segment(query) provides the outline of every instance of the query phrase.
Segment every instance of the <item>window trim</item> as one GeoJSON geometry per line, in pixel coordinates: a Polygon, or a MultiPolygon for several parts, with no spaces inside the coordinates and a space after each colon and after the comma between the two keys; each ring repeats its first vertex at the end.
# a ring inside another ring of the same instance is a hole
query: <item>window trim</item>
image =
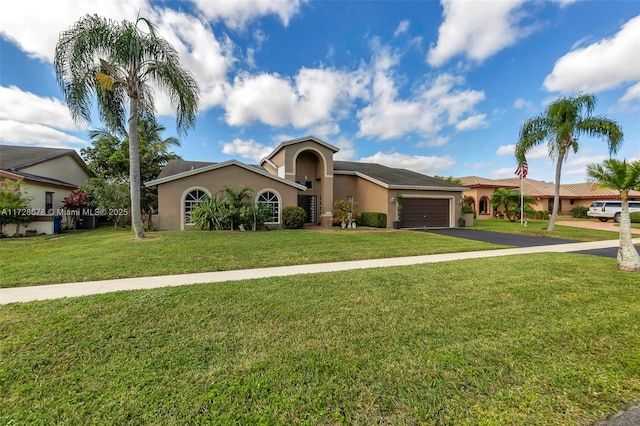
{"type": "Polygon", "coordinates": [[[275,225],[281,223],[282,199],[282,198],[278,191],[270,188],[265,188],[256,195],[255,202],[257,204],[261,202],[265,203],[266,202],[259,199],[265,194],[271,192],[276,198],[278,203],[276,212],[277,216],[277,222],[265,222],[265,224],[270,224],[275,225]]]}
{"type": "Polygon", "coordinates": [[[185,219],[185,204],[187,196],[191,193],[195,191],[200,191],[204,192],[207,196],[211,197],[211,192],[205,188],[200,186],[194,186],[187,189],[182,193],[180,205],[180,229],[185,230],[187,226],[191,226],[193,223],[186,223],[185,219]]]}

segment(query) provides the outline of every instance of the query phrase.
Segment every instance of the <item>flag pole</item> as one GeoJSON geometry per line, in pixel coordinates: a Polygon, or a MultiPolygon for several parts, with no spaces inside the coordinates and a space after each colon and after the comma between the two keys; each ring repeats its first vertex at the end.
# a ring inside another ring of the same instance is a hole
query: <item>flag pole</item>
{"type": "Polygon", "coordinates": [[[520,218],[521,226],[523,226],[524,220],[523,216],[523,212],[524,184],[524,178],[523,174],[521,174],[520,183],[521,189],[520,187],[521,199],[520,214],[520,218]]]}

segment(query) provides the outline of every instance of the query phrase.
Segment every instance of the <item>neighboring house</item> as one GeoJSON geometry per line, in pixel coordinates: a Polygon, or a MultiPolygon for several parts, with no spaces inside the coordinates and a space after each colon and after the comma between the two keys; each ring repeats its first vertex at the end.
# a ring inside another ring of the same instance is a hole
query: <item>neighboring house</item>
{"type": "MultiPolygon", "coordinates": [[[[474,208],[477,212],[479,218],[493,217],[496,213],[491,206],[489,201],[494,191],[498,188],[508,188],[520,191],[520,179],[516,177],[504,179],[491,179],[474,176],[466,176],[460,178],[463,185],[468,188],[463,195],[471,201],[474,208]]],[[[560,197],[559,212],[569,214],[572,208],[578,206],[589,207],[594,200],[620,199],[618,191],[599,187],[595,184],[589,183],[580,183],[576,184],[560,184],[560,197]]],[[[524,195],[532,197],[536,203],[532,205],[535,210],[542,211],[553,209],[555,187],[554,183],[535,180],[527,178],[524,182],[524,195]]],[[[630,191],[630,200],[640,200],[640,191],[630,191]]]]}
{"type": "MultiPolygon", "coordinates": [[[[64,149],[0,145],[0,180],[11,179],[20,182],[27,196],[31,198],[30,209],[36,213],[32,222],[21,229],[35,230],[39,233],[53,234],[54,230],[54,216],[62,211],[63,200],[70,195],[71,191],[86,183],[91,174],[81,157],[72,149],[64,149]]],[[[9,236],[15,232],[15,225],[9,225],[5,231],[9,236]]]]}
{"type": "Polygon", "coordinates": [[[365,212],[379,212],[387,214],[387,226],[391,227],[393,221],[400,220],[402,227],[420,228],[425,227],[455,227],[460,214],[462,191],[467,188],[407,170],[392,168],[376,164],[336,161],[332,158],[339,148],[310,136],[281,143],[271,154],[261,160],[260,165],[248,165],[235,160],[218,163],[212,163],[176,160],[169,161],[156,180],[145,183],[149,187],[158,187],[158,213],[154,218],[154,228],[164,230],[182,230],[190,228],[190,212],[205,195],[215,195],[224,185],[236,189],[249,185],[254,191],[255,202],[267,203],[273,207],[273,218],[267,223],[272,227],[280,227],[282,209],[287,206],[300,206],[306,211],[308,222],[326,227],[330,226],[334,201],[341,200],[356,202],[359,210],[365,212]],[[401,200],[401,217],[397,215],[401,200]]]}

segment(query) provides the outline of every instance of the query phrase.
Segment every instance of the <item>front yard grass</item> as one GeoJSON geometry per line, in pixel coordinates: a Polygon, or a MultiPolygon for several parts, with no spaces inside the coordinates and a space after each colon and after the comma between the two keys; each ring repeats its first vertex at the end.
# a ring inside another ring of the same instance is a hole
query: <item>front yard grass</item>
{"type": "Polygon", "coordinates": [[[418,232],[357,229],[329,231],[307,230],[283,230],[264,232],[197,231],[187,232],[150,232],[144,241],[135,241],[129,229],[100,228],[92,231],[66,233],[62,235],[0,240],[0,287],[13,287],[43,284],[217,271],[328,262],[370,259],[492,249],[504,247],[485,243],[418,232]]]}
{"type": "MultiPolygon", "coordinates": [[[[587,425],[640,399],[640,288],[637,274],[619,273],[614,259],[559,253],[479,259],[395,268],[384,268],[116,293],[86,297],[0,306],[0,424],[322,424],[587,425]]],[[[105,245],[123,248],[118,234],[105,233],[105,245]]],[[[420,241],[424,233],[402,233],[408,244],[420,241]]],[[[305,233],[283,234],[279,237],[293,243],[305,233]]],[[[154,239],[135,245],[155,252],[154,239]]],[[[172,235],[157,236],[158,246],[171,243],[172,235]]],[[[250,233],[233,238],[255,238],[250,233]]]]}

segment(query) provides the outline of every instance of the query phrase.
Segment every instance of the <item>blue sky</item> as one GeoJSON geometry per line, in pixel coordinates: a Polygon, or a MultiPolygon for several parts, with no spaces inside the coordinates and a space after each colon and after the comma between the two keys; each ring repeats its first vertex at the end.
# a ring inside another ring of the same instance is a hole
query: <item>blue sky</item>
{"type": "MultiPolygon", "coordinates": [[[[105,0],[100,2],[23,0],[5,4],[0,19],[0,143],[82,149],[89,141],[86,130],[103,127],[97,116],[86,128],[72,122],[53,74],[52,59],[58,34],[88,12],[119,20],[134,20],[138,13],[150,19],[179,52],[183,66],[195,75],[202,93],[196,128],[180,138],[182,146],[175,151],[186,160],[223,161],[233,158],[254,164],[282,141],[311,134],[340,148],[337,159],[372,162],[413,170],[430,175],[458,176],[475,175],[491,178],[513,177],[516,166],[513,151],[522,122],[541,113],[553,99],[585,92],[598,96],[596,112],[619,122],[626,136],[617,158],[640,159],[640,1],[475,1],[471,0],[425,1],[331,1],[195,0],[191,1],[105,0]]],[[[563,169],[562,183],[584,182],[586,165],[607,158],[606,144],[601,140],[582,137],[579,154],[570,156],[563,169]]],[[[554,181],[554,166],[544,146],[529,155],[529,178],[554,181]]],[[[157,103],[160,120],[167,128],[164,137],[177,136],[170,102],[159,92],[157,103]]]]}

